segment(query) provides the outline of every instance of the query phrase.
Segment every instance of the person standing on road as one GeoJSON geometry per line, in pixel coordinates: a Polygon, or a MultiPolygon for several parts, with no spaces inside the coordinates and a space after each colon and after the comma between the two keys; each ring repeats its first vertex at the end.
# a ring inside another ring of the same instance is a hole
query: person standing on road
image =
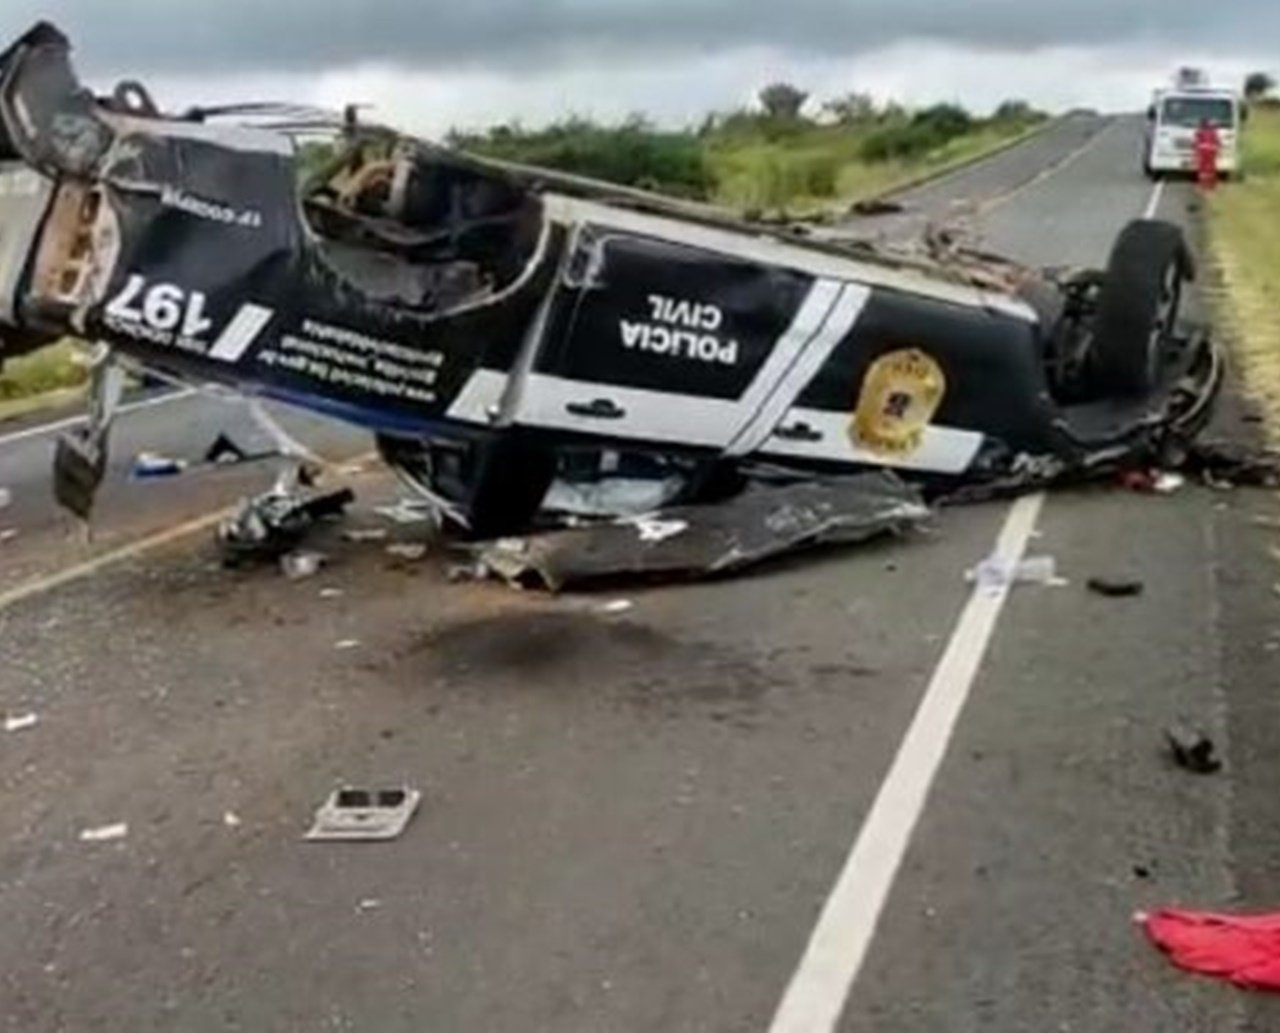
{"type": "Polygon", "coordinates": [[[1198,184],[1202,190],[1212,191],[1217,185],[1219,155],[1221,148],[1221,140],[1217,129],[1209,118],[1202,120],[1195,133],[1194,144],[1198,184]]]}

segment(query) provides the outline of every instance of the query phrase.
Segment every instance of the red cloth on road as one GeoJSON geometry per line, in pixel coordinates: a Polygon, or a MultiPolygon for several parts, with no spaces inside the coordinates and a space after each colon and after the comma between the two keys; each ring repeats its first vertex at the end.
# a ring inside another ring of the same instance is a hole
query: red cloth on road
{"type": "Polygon", "coordinates": [[[1163,909],[1143,919],[1144,929],[1153,943],[1166,952],[1174,963],[1185,970],[1228,979],[1239,986],[1259,990],[1280,991],[1280,913],[1255,916],[1239,916],[1172,909],[1163,909]]]}

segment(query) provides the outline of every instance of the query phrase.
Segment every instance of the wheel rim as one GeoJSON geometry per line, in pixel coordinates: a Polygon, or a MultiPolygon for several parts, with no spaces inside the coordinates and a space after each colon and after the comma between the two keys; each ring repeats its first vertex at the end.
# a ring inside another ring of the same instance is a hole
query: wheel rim
{"type": "Polygon", "coordinates": [[[1181,284],[1181,269],[1177,262],[1170,263],[1162,280],[1160,293],[1149,334],[1147,350],[1150,376],[1153,385],[1158,381],[1163,355],[1163,342],[1172,335],[1175,326],[1180,302],[1181,284]]]}

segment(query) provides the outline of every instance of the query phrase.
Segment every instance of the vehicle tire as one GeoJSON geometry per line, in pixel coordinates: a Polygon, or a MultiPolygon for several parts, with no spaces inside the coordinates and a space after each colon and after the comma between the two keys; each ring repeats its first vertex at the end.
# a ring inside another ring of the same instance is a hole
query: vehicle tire
{"type": "Polygon", "coordinates": [[[1113,249],[1100,292],[1089,361],[1091,385],[1099,397],[1140,397],[1150,393],[1158,383],[1165,342],[1176,325],[1183,282],[1194,275],[1191,257],[1180,229],[1172,224],[1154,219],[1131,222],[1120,234],[1113,249]]]}

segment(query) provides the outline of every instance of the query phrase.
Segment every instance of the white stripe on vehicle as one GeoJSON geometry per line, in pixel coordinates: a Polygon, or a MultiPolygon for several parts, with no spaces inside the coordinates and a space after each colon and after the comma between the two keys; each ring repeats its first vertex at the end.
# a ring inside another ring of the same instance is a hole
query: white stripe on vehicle
{"type": "Polygon", "coordinates": [[[523,424],[557,428],[599,435],[708,447],[722,448],[742,423],[742,409],[738,400],[581,381],[540,373],[529,373],[519,406],[518,421],[523,424]],[[608,402],[624,414],[614,421],[572,411],[597,401],[608,402]]]}
{"type": "Polygon", "coordinates": [[[267,325],[273,314],[273,310],[251,303],[242,305],[230,322],[223,330],[208,352],[208,358],[230,363],[237,362],[267,325]]]}
{"type": "Polygon", "coordinates": [[[482,424],[493,424],[500,414],[503,397],[509,378],[507,374],[494,370],[481,368],[473,372],[447,411],[447,418],[482,424]]]}
{"type": "Polygon", "coordinates": [[[844,284],[818,332],[809,338],[807,345],[790,363],[790,367],[779,377],[771,373],[766,377],[777,349],[743,400],[745,406],[752,414],[726,450],[727,454],[738,456],[752,453],[765,442],[783,415],[831,357],[832,353],[851,331],[871,296],[871,290],[862,284],[844,284]],[[757,388],[761,389],[762,398],[759,402],[750,396],[757,388]]]}
{"type": "Polygon", "coordinates": [[[976,457],[984,439],[982,433],[932,424],[925,429],[919,448],[907,455],[888,455],[869,451],[855,445],[848,432],[852,414],[795,407],[780,421],[783,428],[806,428],[811,438],[778,437],[777,430],[760,449],[761,454],[812,460],[834,461],[952,474],[965,472],[976,457]]]}

